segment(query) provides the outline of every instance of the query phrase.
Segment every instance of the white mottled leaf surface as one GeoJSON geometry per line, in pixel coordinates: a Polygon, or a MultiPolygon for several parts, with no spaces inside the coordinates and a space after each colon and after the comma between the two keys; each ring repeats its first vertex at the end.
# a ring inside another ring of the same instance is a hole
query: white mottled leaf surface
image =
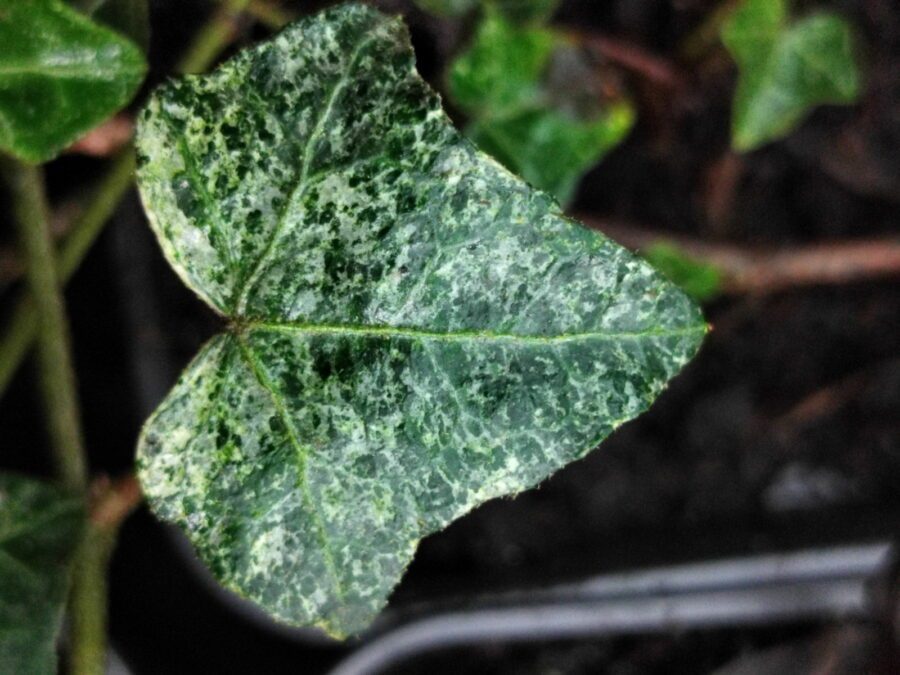
{"type": "Polygon", "coordinates": [[[169,261],[190,287],[228,320],[228,329],[205,346],[146,425],[139,446],[140,479],[156,514],[181,526],[218,579],[283,621],[321,626],[334,636],[363,630],[381,608],[412,558],[418,541],[488,499],[525,490],[593,448],[616,427],[644,410],[697,349],[707,328],[693,303],[644,263],[606,238],[567,219],[551,197],[534,190],[473,147],[450,124],[436,95],[418,76],[403,22],[360,5],[346,5],[295,23],[274,39],[231,60],[210,76],[173,81],[155,93],[139,122],[139,183],[148,214],[169,261]]]}

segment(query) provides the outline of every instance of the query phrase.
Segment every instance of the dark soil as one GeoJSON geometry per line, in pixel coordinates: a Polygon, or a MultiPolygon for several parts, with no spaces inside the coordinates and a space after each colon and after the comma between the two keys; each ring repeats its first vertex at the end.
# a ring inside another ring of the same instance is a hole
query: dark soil
{"type": "MultiPolygon", "coordinates": [[[[627,425],[588,457],[518,498],[492,502],[426,541],[391,602],[394,609],[467,599],[505,588],[531,588],[612,570],[889,537],[897,531],[900,513],[900,287],[896,279],[835,287],[797,289],[763,297],[734,297],[707,306],[707,318],[716,327],[701,353],[646,415],[627,425]]],[[[625,40],[669,60],[688,75],[686,87],[672,92],[629,71],[618,72],[640,106],[640,120],[631,138],[585,178],[573,211],[731,244],[776,246],[897,233],[900,171],[900,6],[892,0],[801,2],[798,6],[833,6],[858,27],[867,67],[867,94],[855,108],[820,108],[794,136],[744,157],[732,188],[721,177],[728,153],[729,103],[736,72],[715,44],[698,64],[678,60],[678,47],[715,5],[704,0],[566,0],[558,22],[625,40]]],[[[68,293],[88,438],[94,469],[115,474],[129,470],[139,425],[219,321],[187,291],[163,261],[134,196],[125,203],[70,285],[68,293]]],[[[297,636],[240,612],[207,584],[172,533],[142,509],[125,526],[112,568],[112,633],[115,646],[135,673],[319,673],[352,648],[297,636]]],[[[749,652],[817,635],[819,626],[701,633],[678,636],[460,650],[411,663],[404,673],[705,673],[749,652]]],[[[48,474],[47,451],[31,368],[25,368],[0,406],[3,466],[48,474]]],[[[211,6],[203,2],[153,1],[153,81],[169,72],[177,51],[211,6]]],[[[409,13],[423,72],[439,85],[444,59],[469,26],[438,22],[414,10],[409,13]]],[[[50,167],[51,194],[59,204],[78,197],[102,166],[98,161],[67,156],[50,167]]],[[[249,28],[244,42],[266,35],[259,28],[249,28]]],[[[377,3],[406,11],[407,2],[377,3]]],[[[295,3],[303,11],[327,3],[295,3]]]]}

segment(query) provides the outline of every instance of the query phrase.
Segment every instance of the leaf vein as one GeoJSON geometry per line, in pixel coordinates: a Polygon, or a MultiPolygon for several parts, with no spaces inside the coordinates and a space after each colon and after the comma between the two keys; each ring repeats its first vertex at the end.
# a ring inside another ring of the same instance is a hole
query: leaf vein
{"type": "Polygon", "coordinates": [[[269,395],[278,414],[284,423],[288,438],[295,450],[298,462],[299,485],[303,502],[313,521],[326,567],[331,575],[336,596],[342,600],[346,594],[339,576],[331,543],[323,520],[310,491],[307,474],[307,453],[301,444],[295,427],[290,417],[285,401],[250,346],[245,340],[239,340],[241,352],[249,368],[260,385],[269,395]]]}

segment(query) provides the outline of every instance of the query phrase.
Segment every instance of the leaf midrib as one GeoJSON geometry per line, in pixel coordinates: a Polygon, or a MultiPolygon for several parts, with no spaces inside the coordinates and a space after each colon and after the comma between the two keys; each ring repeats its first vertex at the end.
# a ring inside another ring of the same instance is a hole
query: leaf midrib
{"type": "Polygon", "coordinates": [[[142,75],[145,70],[141,66],[104,69],[98,69],[95,65],[78,63],[76,64],[54,65],[44,64],[0,65],[0,77],[6,76],[27,75],[58,79],[99,80],[114,80],[124,75],[142,75]]]}
{"type": "Polygon", "coordinates": [[[641,339],[646,338],[687,336],[706,333],[708,329],[706,322],[670,328],[654,328],[638,331],[594,331],[553,335],[522,334],[467,330],[445,332],[403,327],[351,325],[340,325],[253,321],[236,324],[235,328],[238,333],[261,331],[296,333],[314,335],[337,335],[371,337],[391,337],[453,342],[459,341],[510,342],[549,344],[587,340],[601,340],[608,341],[641,339]]]}

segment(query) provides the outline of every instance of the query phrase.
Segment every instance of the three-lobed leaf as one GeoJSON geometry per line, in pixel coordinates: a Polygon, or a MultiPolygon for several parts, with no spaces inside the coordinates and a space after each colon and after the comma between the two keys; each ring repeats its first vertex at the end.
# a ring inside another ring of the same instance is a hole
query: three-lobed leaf
{"type": "Polygon", "coordinates": [[[791,22],[785,0],[746,0],[723,26],[722,38],[738,65],[740,74],[732,115],[732,143],[737,150],[747,151],[785,136],[797,126],[815,106],[823,104],[849,104],[855,102],[860,93],[860,77],[854,56],[853,29],[837,15],[819,13],[791,22]]]}
{"type": "Polygon", "coordinates": [[[480,147],[535,186],[551,193],[564,205],[571,200],[581,176],[624,139],[633,124],[634,114],[631,105],[624,100],[598,106],[599,93],[591,90],[590,82],[596,78],[580,52],[562,35],[548,28],[516,25],[492,11],[482,22],[470,48],[452,64],[448,78],[449,95],[472,119],[466,132],[480,147]]]}
{"type": "Polygon", "coordinates": [[[129,40],[110,29],[96,23],[59,0],[0,0],[0,118],[0,149],[28,162],[46,161],[128,103],[143,80],[146,64],[140,49],[129,40]]]}
{"type": "Polygon", "coordinates": [[[266,43],[242,53],[210,75],[173,81],[154,94],[138,124],[139,184],[149,218],[170,263],[192,289],[229,321],[228,330],[207,343],[145,426],[138,449],[139,474],[150,505],[159,516],[180,525],[218,579],[285,622],[318,625],[336,636],[362,631],[381,609],[421,540],[488,499],[525,490],[583,455],[621,424],[643,411],[698,348],[707,327],[694,303],[645,263],[606,238],[567,219],[551,197],[531,188],[475,148],[453,128],[433,91],[419,78],[404,23],[363,6],[349,4],[300,21],[266,43]]]}
{"type": "Polygon", "coordinates": [[[56,640],[60,628],[68,586],[69,564],[80,537],[84,518],[81,502],[48,485],[23,477],[0,473],[0,599],[0,672],[21,675],[48,675],[56,672],[56,640]]]}

